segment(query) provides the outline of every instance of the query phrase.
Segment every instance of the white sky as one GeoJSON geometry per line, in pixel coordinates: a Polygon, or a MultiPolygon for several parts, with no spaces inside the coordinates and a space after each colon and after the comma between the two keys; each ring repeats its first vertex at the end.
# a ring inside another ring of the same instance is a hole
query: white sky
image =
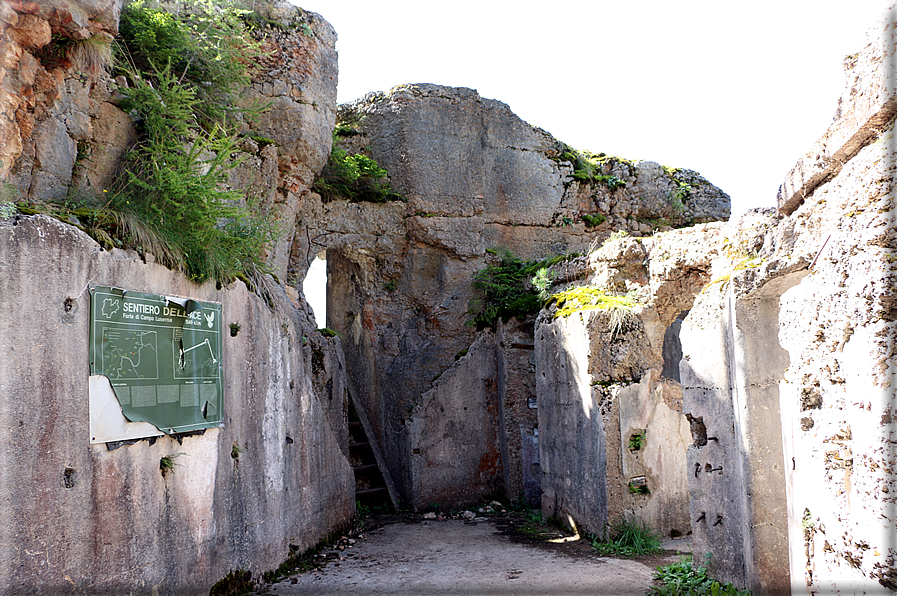
{"type": "Polygon", "coordinates": [[[761,0],[749,3],[720,1],[605,0],[535,3],[498,0],[290,0],[330,21],[338,33],[340,103],[404,83],[428,83],[475,88],[481,96],[506,102],[519,117],[574,147],[697,170],[731,196],[733,215],[754,207],[775,206],[776,192],[786,173],[823,133],[832,120],[844,83],[841,59],[865,46],[865,32],[873,26],[891,0],[761,0]]]}

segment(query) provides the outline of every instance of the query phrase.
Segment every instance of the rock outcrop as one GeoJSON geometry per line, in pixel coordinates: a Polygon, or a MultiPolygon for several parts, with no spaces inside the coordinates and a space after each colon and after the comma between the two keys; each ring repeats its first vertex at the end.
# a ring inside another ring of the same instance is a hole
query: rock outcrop
{"type": "Polygon", "coordinates": [[[494,258],[487,250],[503,248],[526,260],[585,250],[620,227],[638,235],[652,232],[652,224],[727,218],[729,197],[692,171],[667,169],[650,162],[607,161],[607,176],[618,175],[621,186],[611,190],[606,183],[576,180],[563,143],[517,118],[504,103],[479,97],[476,91],[428,85],[405,85],[340,108],[340,123],[354,129],[339,141],[349,153],[367,153],[389,171],[390,184],[407,199],[380,204],[323,201],[312,194],[302,201],[291,261],[290,283],[299,283],[314,256],[326,250],[328,265],[328,325],[341,334],[350,375],[350,389],[367,414],[403,501],[415,508],[460,505],[499,486],[516,498],[528,477],[534,497],[535,407],[520,406],[532,397],[533,380],[516,382],[517,374],[504,375],[497,370],[529,370],[532,340],[488,342],[467,324],[469,303],[477,297],[471,285],[474,274],[494,258]],[[482,442],[455,446],[443,441],[445,420],[434,420],[433,413],[447,411],[457,418],[451,432],[459,436],[481,436],[482,442]],[[488,344],[500,350],[489,383],[481,361],[455,355],[488,344]],[[678,212],[673,194],[687,183],[691,191],[678,212]],[[481,378],[484,399],[472,399],[473,389],[464,383],[481,378]],[[440,462],[450,462],[465,473],[440,475],[440,462]],[[582,215],[596,217],[592,228],[582,215]]]}
{"type": "MultiPolygon", "coordinates": [[[[100,90],[92,97],[93,80],[100,74],[92,60],[85,60],[82,49],[89,39],[93,47],[103,47],[108,52],[113,36],[117,34],[121,0],[92,2],[4,2],[0,10],[0,150],[0,179],[16,187],[25,199],[34,196],[48,199],[65,198],[79,156],[79,142],[83,147],[93,138],[95,121],[104,115],[98,141],[109,141],[109,136],[126,137],[130,122],[109,113],[108,90],[100,90]],[[119,128],[111,134],[110,127],[119,128]]],[[[108,159],[114,160],[120,157],[123,145],[114,146],[108,159]]],[[[100,168],[109,167],[105,157],[100,168]]]]}

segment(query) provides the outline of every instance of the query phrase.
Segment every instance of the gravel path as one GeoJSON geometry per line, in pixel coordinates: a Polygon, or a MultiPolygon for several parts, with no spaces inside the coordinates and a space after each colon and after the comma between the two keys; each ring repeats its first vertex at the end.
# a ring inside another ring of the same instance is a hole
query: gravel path
{"type": "Polygon", "coordinates": [[[529,544],[516,543],[502,533],[496,521],[479,518],[483,521],[446,520],[388,524],[365,533],[365,537],[336,555],[326,567],[291,577],[269,587],[269,594],[281,596],[403,594],[414,595],[540,595],[644,596],[651,584],[654,568],[638,561],[600,557],[583,554],[573,555],[529,544]]]}

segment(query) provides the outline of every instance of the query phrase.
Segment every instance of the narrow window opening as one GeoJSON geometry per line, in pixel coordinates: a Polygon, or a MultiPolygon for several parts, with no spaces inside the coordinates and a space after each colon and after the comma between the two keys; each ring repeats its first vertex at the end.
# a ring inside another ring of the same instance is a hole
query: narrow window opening
{"type": "Polygon", "coordinates": [[[680,374],[679,367],[682,356],[682,348],[679,335],[682,323],[689,311],[683,311],[670,325],[665,332],[662,349],[663,363],[663,367],[662,376],[675,381],[680,382],[680,374]]]}
{"type": "Polygon", "coordinates": [[[327,275],[327,269],[326,252],[321,251],[311,264],[303,283],[303,292],[313,312],[317,328],[321,328],[326,327],[327,323],[326,313],[327,275]]]}

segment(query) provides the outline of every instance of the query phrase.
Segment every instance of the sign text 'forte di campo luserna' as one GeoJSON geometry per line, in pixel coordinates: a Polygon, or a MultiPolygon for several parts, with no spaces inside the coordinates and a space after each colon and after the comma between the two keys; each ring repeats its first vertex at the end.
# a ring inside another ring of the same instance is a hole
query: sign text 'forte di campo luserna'
{"type": "Polygon", "coordinates": [[[91,375],[103,375],[108,378],[122,407],[122,413],[132,422],[147,422],[167,433],[178,433],[220,426],[223,412],[222,375],[221,304],[124,290],[116,288],[96,286],[91,289],[90,356],[91,375]]]}

